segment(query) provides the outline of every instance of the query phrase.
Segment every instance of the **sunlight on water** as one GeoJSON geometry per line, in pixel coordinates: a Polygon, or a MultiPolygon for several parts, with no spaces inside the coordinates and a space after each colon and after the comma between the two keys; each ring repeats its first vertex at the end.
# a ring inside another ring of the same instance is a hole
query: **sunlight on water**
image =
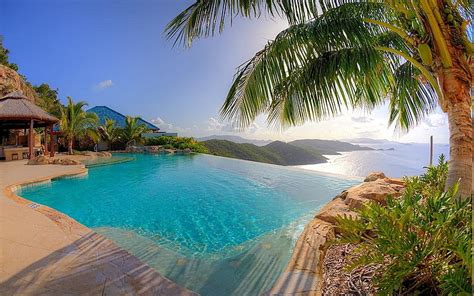
{"type": "MultiPolygon", "coordinates": [[[[298,166],[304,169],[338,174],[350,176],[365,177],[371,172],[376,171],[383,171],[387,176],[394,177],[412,176],[421,174],[426,170],[424,169],[429,163],[429,144],[412,143],[362,144],[361,145],[370,147],[379,150],[361,151],[343,152],[338,155],[325,156],[329,158],[328,163],[298,166]]],[[[444,144],[435,144],[433,160],[435,164],[440,154],[449,155],[449,146],[444,144]]]]}

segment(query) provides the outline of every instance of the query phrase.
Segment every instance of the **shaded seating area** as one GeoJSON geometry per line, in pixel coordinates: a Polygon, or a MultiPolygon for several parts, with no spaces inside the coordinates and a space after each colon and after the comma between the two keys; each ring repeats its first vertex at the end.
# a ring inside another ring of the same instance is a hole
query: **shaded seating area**
{"type": "Polygon", "coordinates": [[[11,92],[0,99],[0,159],[8,161],[23,159],[32,159],[38,154],[43,154],[53,156],[55,151],[53,125],[59,121],[57,118],[46,112],[35,104],[20,92],[11,92]],[[41,134],[44,133],[44,145],[41,144],[41,134]],[[43,129],[40,133],[37,129],[43,129]],[[50,135],[48,144],[48,134],[50,135]]]}

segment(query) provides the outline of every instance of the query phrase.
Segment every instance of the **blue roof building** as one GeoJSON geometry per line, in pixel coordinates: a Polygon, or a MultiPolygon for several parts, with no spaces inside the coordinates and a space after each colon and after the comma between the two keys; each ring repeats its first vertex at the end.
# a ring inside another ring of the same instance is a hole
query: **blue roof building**
{"type": "MultiPolygon", "coordinates": [[[[91,112],[97,114],[100,124],[105,124],[105,120],[108,118],[114,120],[116,124],[116,127],[123,128],[125,127],[126,117],[126,116],[106,106],[96,106],[86,111],[91,112]]],[[[151,123],[140,118],[139,117],[138,121],[140,124],[144,124],[147,128],[148,129],[154,131],[159,131],[160,129],[155,125],[151,123]]]]}

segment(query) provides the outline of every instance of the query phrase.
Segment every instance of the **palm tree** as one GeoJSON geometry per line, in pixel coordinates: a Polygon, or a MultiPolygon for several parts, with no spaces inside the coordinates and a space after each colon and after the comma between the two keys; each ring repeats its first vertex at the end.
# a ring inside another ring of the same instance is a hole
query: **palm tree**
{"type": "Polygon", "coordinates": [[[190,46],[195,38],[210,36],[222,30],[227,22],[238,16],[253,18],[263,14],[286,17],[290,25],[251,59],[239,67],[221,110],[222,117],[232,120],[241,127],[249,126],[258,114],[267,113],[269,123],[282,127],[297,125],[308,121],[319,120],[340,113],[343,108],[359,108],[370,110],[388,101],[390,110],[389,123],[395,124],[399,131],[405,131],[414,126],[438,106],[448,115],[450,135],[450,154],[448,186],[461,179],[459,193],[467,197],[472,192],[472,138],[471,99],[469,93],[473,83],[474,71],[472,33],[473,0],[351,0],[209,0],[195,2],[169,23],[166,29],[169,38],[175,38],[175,42],[190,46]]]}
{"type": "Polygon", "coordinates": [[[105,120],[105,124],[98,127],[98,131],[101,138],[109,145],[109,149],[120,137],[120,129],[117,128],[115,120],[114,120],[107,118],[105,120]]]}
{"type": "Polygon", "coordinates": [[[87,112],[83,110],[83,107],[87,105],[87,102],[81,101],[74,103],[71,97],[67,97],[67,105],[61,109],[60,129],[62,133],[65,137],[67,141],[68,152],[71,156],[73,153],[73,146],[74,140],[80,137],[87,136],[91,137],[94,140],[96,140],[98,136],[96,128],[98,120],[97,114],[87,112]]]}
{"type": "Polygon", "coordinates": [[[147,131],[146,125],[138,123],[139,117],[135,117],[127,116],[126,119],[125,126],[122,131],[121,133],[121,137],[125,142],[127,147],[128,146],[134,142],[140,142],[143,140],[142,139],[141,135],[147,131]]]}

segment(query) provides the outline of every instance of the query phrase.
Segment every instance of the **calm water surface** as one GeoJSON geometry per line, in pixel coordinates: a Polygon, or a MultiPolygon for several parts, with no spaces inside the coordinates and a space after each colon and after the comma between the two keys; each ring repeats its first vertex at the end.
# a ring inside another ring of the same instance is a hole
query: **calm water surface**
{"type": "Polygon", "coordinates": [[[18,194],[35,202],[53,207],[111,239],[172,280],[204,295],[257,295],[269,288],[287,264],[295,240],[305,224],[318,208],[340,192],[358,181],[317,174],[298,169],[263,164],[204,155],[125,155],[136,160],[112,165],[91,167],[87,177],[58,179],[48,184],[23,187],[18,194]]]}
{"type": "MultiPolygon", "coordinates": [[[[383,171],[387,176],[394,177],[412,176],[419,175],[425,172],[425,168],[429,163],[429,144],[417,143],[404,143],[390,142],[381,144],[365,143],[356,143],[360,145],[370,147],[377,150],[361,151],[343,152],[339,155],[333,155],[327,156],[329,159],[327,163],[298,166],[304,169],[353,176],[363,177],[374,171],[383,171]]],[[[445,144],[435,144],[433,160],[436,165],[438,158],[442,153],[447,158],[449,155],[449,145],[445,144]]]]}

